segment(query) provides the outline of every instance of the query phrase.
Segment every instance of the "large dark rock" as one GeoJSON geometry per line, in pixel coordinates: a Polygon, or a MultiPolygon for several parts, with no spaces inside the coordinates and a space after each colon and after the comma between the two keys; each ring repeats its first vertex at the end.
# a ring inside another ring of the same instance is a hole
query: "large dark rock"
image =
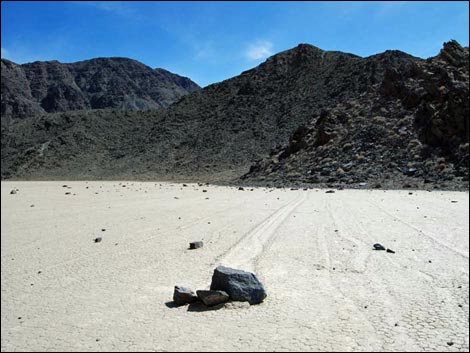
{"type": "Polygon", "coordinates": [[[248,301],[251,305],[261,303],[266,298],[267,294],[262,284],[253,273],[243,271],[222,266],[218,266],[214,271],[210,290],[221,290],[227,292],[231,300],[238,301],[248,301]]]}
{"type": "Polygon", "coordinates": [[[228,301],[229,300],[229,296],[226,292],[218,290],[198,290],[197,292],[196,290],[197,296],[206,306],[212,306],[224,303],[228,301]]]}
{"type": "Polygon", "coordinates": [[[176,305],[183,305],[187,304],[192,303],[197,300],[197,298],[193,291],[191,289],[183,287],[175,286],[174,289],[173,300],[176,305]]]}

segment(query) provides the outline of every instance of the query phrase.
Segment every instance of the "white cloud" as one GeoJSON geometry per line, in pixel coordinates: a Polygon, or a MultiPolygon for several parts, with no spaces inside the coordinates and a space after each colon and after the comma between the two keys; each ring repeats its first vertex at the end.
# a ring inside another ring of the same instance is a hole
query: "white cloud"
{"type": "Polygon", "coordinates": [[[272,50],[273,44],[269,41],[257,41],[257,42],[250,44],[247,49],[245,53],[245,55],[248,59],[253,60],[257,60],[265,58],[272,55],[273,54],[272,50]]]}

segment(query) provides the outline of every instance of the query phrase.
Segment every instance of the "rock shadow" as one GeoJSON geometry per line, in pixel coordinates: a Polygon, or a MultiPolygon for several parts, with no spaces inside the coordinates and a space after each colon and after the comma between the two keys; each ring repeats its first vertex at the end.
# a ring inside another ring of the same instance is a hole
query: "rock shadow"
{"type": "Polygon", "coordinates": [[[173,309],[171,308],[176,308],[181,306],[183,305],[179,305],[177,304],[173,301],[168,301],[170,302],[166,302],[165,304],[167,307],[173,309]]]}
{"type": "Polygon", "coordinates": [[[223,308],[225,304],[225,303],[213,306],[207,306],[203,303],[199,301],[197,301],[188,305],[189,304],[183,304],[179,305],[174,302],[175,301],[170,301],[165,303],[166,307],[172,309],[187,305],[188,306],[187,311],[190,312],[203,312],[208,311],[219,310],[223,308]]]}
{"type": "Polygon", "coordinates": [[[218,310],[222,309],[224,307],[225,303],[222,303],[217,305],[211,306],[207,306],[201,302],[197,301],[188,305],[188,307],[187,311],[190,312],[201,312],[218,310]]]}

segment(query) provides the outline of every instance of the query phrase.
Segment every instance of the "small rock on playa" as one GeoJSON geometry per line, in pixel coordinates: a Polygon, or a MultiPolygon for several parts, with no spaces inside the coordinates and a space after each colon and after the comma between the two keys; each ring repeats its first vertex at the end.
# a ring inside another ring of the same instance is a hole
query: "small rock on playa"
{"type": "Polygon", "coordinates": [[[196,249],[204,247],[203,246],[203,242],[201,241],[193,241],[195,242],[190,242],[189,247],[192,250],[196,249]]]}
{"type": "Polygon", "coordinates": [[[375,251],[376,250],[386,250],[386,248],[382,245],[380,243],[376,243],[373,246],[375,251]]]}
{"type": "Polygon", "coordinates": [[[193,291],[190,289],[185,287],[175,286],[174,289],[173,300],[176,305],[183,305],[191,303],[197,300],[197,298],[193,291]]]}
{"type": "Polygon", "coordinates": [[[213,306],[227,302],[229,300],[229,296],[226,292],[219,290],[199,290],[195,293],[197,293],[197,297],[207,306],[213,306]]]}

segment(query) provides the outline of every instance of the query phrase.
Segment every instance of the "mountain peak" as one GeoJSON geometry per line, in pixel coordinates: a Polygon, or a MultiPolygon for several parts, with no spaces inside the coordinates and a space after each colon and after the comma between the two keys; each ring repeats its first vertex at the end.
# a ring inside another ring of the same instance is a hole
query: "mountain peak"
{"type": "Polygon", "coordinates": [[[459,67],[469,65],[469,51],[468,47],[463,47],[455,40],[451,40],[443,43],[443,47],[440,51],[437,57],[440,59],[445,61],[455,66],[459,67]]]}
{"type": "Polygon", "coordinates": [[[72,110],[113,108],[131,110],[145,110],[166,107],[177,101],[183,96],[200,88],[197,84],[190,80],[165,70],[156,71],[140,62],[132,59],[121,57],[100,57],[73,63],[61,63],[57,60],[51,61],[39,61],[21,65],[2,59],[2,70],[1,74],[2,82],[2,103],[1,107],[2,121],[34,115],[72,110]]]}

